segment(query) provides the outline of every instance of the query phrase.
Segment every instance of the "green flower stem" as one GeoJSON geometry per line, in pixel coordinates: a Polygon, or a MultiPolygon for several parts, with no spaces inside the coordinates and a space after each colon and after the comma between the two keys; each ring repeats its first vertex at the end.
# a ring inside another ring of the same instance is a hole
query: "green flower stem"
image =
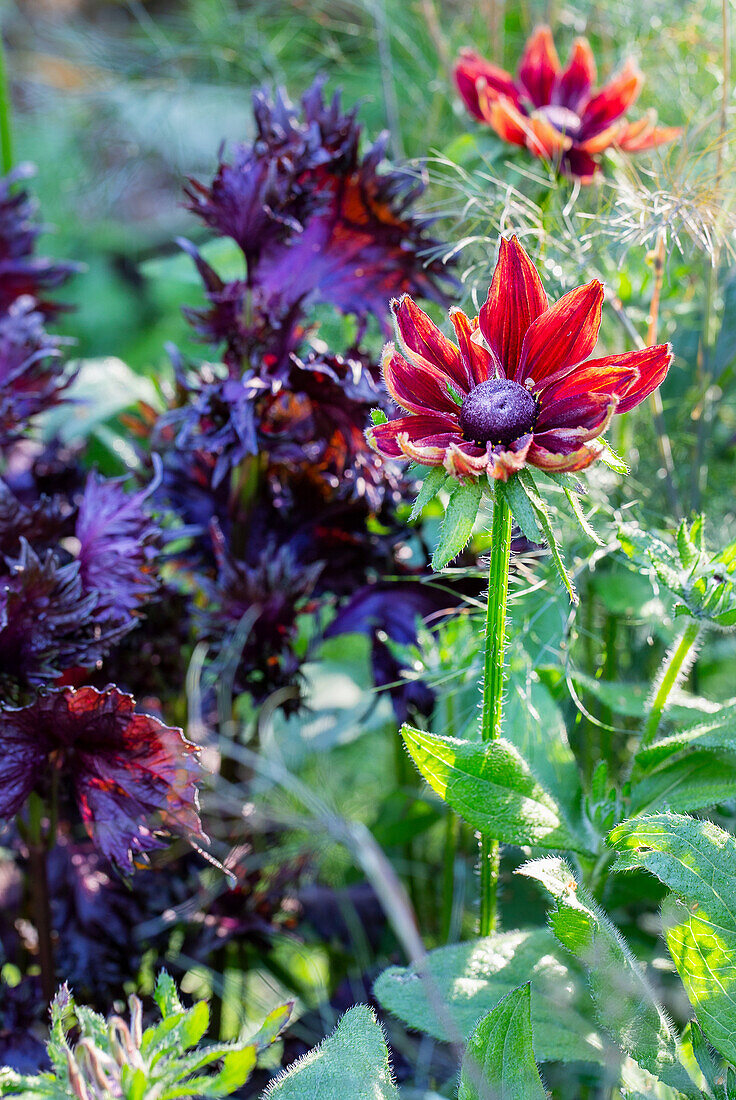
{"type": "Polygon", "coordinates": [[[640,748],[645,748],[651,743],[656,735],[668,699],[675,686],[683,665],[688,657],[700,634],[701,626],[696,622],[691,622],[686,627],[665,662],[661,679],[642,733],[640,748]]]}
{"type": "MultiPolygon", "coordinates": [[[[455,870],[458,846],[460,838],[459,819],[448,805],[445,826],[442,885],[442,920],[440,933],[442,942],[447,943],[451,941],[455,900],[455,870]]],[[[451,689],[444,700],[445,735],[456,736],[454,698],[451,689]]]]}
{"type": "MultiPolygon", "coordinates": [[[[504,660],[512,515],[506,500],[498,494],[494,504],[489,569],[489,582],[485,640],[485,653],[481,721],[481,736],[483,741],[492,741],[500,736],[502,717],[504,660]]],[[[483,835],[480,844],[480,936],[492,934],[496,926],[497,895],[500,855],[499,842],[483,835]]]]}
{"type": "Polygon", "coordinates": [[[7,73],[5,51],[1,31],[0,32],[0,163],[3,174],[9,173],[13,166],[12,130],[11,123],[11,104],[7,73]]]}
{"type": "Polygon", "coordinates": [[[50,1003],[54,996],[56,987],[53,945],[53,933],[48,882],[47,861],[48,842],[43,830],[44,802],[34,791],[29,798],[28,811],[28,831],[27,836],[29,867],[29,879],[32,909],[38,937],[38,946],[42,993],[46,1004],[50,1003]]]}

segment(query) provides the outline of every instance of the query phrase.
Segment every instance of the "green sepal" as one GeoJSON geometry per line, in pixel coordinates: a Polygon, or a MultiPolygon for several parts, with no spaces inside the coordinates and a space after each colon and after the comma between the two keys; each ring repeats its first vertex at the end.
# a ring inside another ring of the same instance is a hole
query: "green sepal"
{"type": "Polygon", "coordinates": [[[605,448],[598,460],[614,472],[622,475],[626,475],[631,471],[626,463],[615,451],[605,439],[601,437],[598,442],[603,444],[605,448]]]}
{"type": "Polygon", "coordinates": [[[370,414],[371,422],[373,426],[378,426],[388,422],[388,416],[379,408],[372,408],[370,414]]]}
{"type": "Polygon", "coordinates": [[[495,493],[504,500],[510,509],[514,519],[527,539],[533,543],[540,544],[544,542],[544,537],[537,521],[536,511],[517,473],[506,482],[495,481],[495,493]]]}
{"type": "Polygon", "coordinates": [[[518,475],[522,482],[527,495],[535,509],[556,569],[573,605],[577,605],[579,601],[574,585],[567,571],[554,533],[549,515],[544,501],[540,494],[530,470],[526,468],[521,470],[518,475]]]}

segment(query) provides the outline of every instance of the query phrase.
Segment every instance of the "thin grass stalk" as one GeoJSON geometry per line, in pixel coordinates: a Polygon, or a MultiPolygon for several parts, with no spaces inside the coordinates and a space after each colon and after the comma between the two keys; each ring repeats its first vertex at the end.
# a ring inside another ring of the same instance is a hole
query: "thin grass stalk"
{"type": "Polygon", "coordinates": [[[665,659],[660,675],[659,681],[643,731],[640,743],[640,749],[649,746],[656,736],[666,706],[670,695],[676,686],[680,678],[687,670],[687,661],[693,659],[701,628],[700,623],[692,622],[686,626],[674,646],[665,659]]]}
{"type": "MultiPolygon", "coordinates": [[[[716,233],[707,278],[700,352],[701,356],[701,398],[691,499],[692,510],[697,510],[707,487],[708,467],[706,447],[714,415],[714,349],[711,331],[713,306],[716,297],[721,253],[720,236],[716,233]]],[[[715,202],[719,203],[723,196],[724,154],[728,131],[728,110],[731,91],[731,23],[730,0],[722,0],[721,8],[722,54],[722,80],[719,116],[719,133],[716,145],[715,202]]]]}
{"type": "MultiPolygon", "coordinates": [[[[481,717],[481,737],[484,742],[493,741],[500,736],[503,711],[503,680],[512,515],[507,503],[497,497],[494,504],[489,567],[489,577],[485,640],[484,672],[481,717]]],[[[483,835],[480,842],[480,936],[487,936],[495,931],[497,920],[497,902],[500,849],[499,842],[483,835]]]]}

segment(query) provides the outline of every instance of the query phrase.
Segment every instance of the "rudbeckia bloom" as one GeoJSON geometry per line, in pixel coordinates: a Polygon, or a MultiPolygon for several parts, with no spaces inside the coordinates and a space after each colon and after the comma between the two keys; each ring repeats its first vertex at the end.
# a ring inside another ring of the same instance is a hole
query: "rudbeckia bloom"
{"type": "Polygon", "coordinates": [[[458,343],[451,342],[408,296],[392,303],[406,356],[389,343],[383,357],[384,380],[390,395],[408,414],[369,429],[368,439],[384,457],[409,459],[426,466],[442,466],[459,480],[487,475],[505,481],[527,464],[549,471],[577,471],[588,467],[605,449],[600,438],[615,412],[623,413],[637,405],[663,381],[672,359],[671,346],[664,344],[628,353],[588,359],[598,339],[604,291],[598,280],[568,292],[551,308],[535,267],[515,237],[501,240],[499,257],[486,302],[473,321],[457,308],[450,312],[458,343]]]}
{"type": "Polygon", "coordinates": [[[631,58],[611,80],[596,91],[596,64],[590,45],[585,37],[576,40],[566,67],[561,68],[550,29],[544,25],[536,29],[528,41],[520,62],[516,78],[470,50],[463,50],[454,72],[457,87],[467,107],[476,119],[491,126],[502,139],[513,144],[526,147],[536,156],[559,164],[564,172],[589,183],[598,168],[597,156],[613,145],[631,152],[638,152],[671,141],[682,132],[677,128],[657,128],[655,114],[651,111],[635,122],[626,122],[624,116],[638,98],[644,76],[631,58]]]}

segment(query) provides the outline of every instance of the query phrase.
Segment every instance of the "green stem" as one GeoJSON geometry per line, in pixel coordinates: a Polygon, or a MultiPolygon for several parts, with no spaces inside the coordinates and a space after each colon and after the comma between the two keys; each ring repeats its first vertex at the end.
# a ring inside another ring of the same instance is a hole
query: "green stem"
{"type": "MultiPolygon", "coordinates": [[[[500,737],[503,702],[503,677],[512,515],[506,500],[497,496],[494,505],[489,567],[489,581],[485,641],[485,651],[481,722],[481,736],[483,741],[491,741],[500,737]]],[[[500,851],[498,841],[482,835],[480,845],[480,935],[485,936],[495,932],[500,851]]]]}
{"type": "Polygon", "coordinates": [[[666,659],[661,680],[644,727],[640,744],[640,749],[648,746],[656,735],[668,699],[675,686],[683,665],[699,637],[701,626],[696,622],[691,622],[685,628],[671,652],[666,659]]]}
{"type": "MultiPolygon", "coordinates": [[[[459,836],[459,819],[448,805],[445,826],[442,885],[442,917],[440,933],[443,944],[449,942],[453,928],[453,919],[455,884],[455,869],[459,836]]],[[[444,699],[444,710],[445,728],[443,732],[450,736],[456,736],[454,705],[454,697],[451,690],[444,699]]]]}
{"type": "Polygon", "coordinates": [[[13,166],[12,129],[11,122],[12,111],[7,73],[5,51],[1,31],[0,34],[0,162],[3,174],[9,173],[13,166]]]}

